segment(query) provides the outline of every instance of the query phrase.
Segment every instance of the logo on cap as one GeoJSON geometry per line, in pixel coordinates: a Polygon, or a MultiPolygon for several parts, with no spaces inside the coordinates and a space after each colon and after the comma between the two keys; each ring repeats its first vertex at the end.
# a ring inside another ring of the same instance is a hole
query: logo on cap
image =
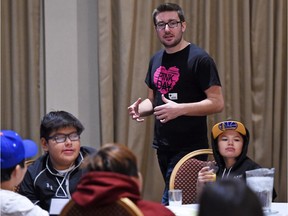
{"type": "Polygon", "coordinates": [[[235,130],[238,126],[238,124],[236,122],[232,121],[228,121],[220,123],[218,127],[219,127],[220,130],[225,131],[227,129],[235,130]]]}

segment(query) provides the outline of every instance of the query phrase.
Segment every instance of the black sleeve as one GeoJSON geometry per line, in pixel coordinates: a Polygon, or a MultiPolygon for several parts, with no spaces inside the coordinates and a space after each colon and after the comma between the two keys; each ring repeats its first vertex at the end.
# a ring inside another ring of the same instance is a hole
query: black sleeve
{"type": "Polygon", "coordinates": [[[210,56],[206,55],[207,56],[203,56],[199,61],[198,68],[198,72],[199,82],[202,90],[204,91],[208,89],[210,87],[214,85],[221,86],[221,84],[218,72],[216,65],[214,61],[210,56]]]}

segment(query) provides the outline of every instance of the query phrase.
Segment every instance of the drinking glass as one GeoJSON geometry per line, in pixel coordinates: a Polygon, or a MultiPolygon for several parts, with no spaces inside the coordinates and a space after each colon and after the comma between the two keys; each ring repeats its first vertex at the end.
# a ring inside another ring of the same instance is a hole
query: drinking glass
{"type": "Polygon", "coordinates": [[[278,212],[271,209],[272,198],[273,192],[274,172],[274,168],[269,169],[267,168],[259,168],[261,169],[256,169],[248,171],[246,171],[246,181],[248,186],[255,192],[259,199],[261,203],[265,215],[274,214],[278,212]]]}
{"type": "Polygon", "coordinates": [[[216,181],[216,172],[217,172],[219,168],[216,163],[215,161],[208,161],[205,166],[208,166],[212,172],[213,176],[213,180],[216,181]]]}
{"type": "Polygon", "coordinates": [[[182,204],[182,190],[178,189],[172,189],[174,190],[170,190],[168,191],[169,197],[169,206],[181,206],[182,204]]]}

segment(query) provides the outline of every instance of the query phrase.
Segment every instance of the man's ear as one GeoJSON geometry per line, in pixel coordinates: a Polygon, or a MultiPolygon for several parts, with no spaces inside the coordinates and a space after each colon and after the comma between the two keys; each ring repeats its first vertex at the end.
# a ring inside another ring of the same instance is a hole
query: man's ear
{"type": "Polygon", "coordinates": [[[24,173],[23,170],[24,168],[25,170],[25,166],[23,169],[18,163],[13,171],[12,170],[11,177],[16,181],[16,185],[20,184],[23,179],[24,176],[26,172],[26,169],[24,173]]]}
{"type": "Polygon", "coordinates": [[[18,164],[14,167],[16,168],[12,171],[11,176],[12,177],[13,175],[13,178],[17,178],[17,177],[19,174],[19,172],[21,168],[19,164],[18,164]]]}
{"type": "Polygon", "coordinates": [[[44,152],[48,152],[48,143],[45,138],[42,137],[40,141],[41,143],[42,148],[44,152]]]}
{"type": "Polygon", "coordinates": [[[181,23],[182,31],[184,33],[186,29],[187,25],[186,27],[186,22],[185,21],[181,23]]]}

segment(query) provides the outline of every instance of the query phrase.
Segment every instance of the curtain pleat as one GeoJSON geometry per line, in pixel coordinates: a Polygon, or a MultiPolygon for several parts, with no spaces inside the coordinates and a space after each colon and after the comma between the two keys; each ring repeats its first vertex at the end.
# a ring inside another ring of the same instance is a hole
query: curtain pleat
{"type": "Polygon", "coordinates": [[[39,98],[39,62],[40,18],[40,7],[39,0],[25,0],[21,1],[13,0],[1,0],[1,57],[1,128],[12,129],[16,131],[24,137],[28,137],[35,140],[39,140],[39,117],[40,113],[39,98]]]}

